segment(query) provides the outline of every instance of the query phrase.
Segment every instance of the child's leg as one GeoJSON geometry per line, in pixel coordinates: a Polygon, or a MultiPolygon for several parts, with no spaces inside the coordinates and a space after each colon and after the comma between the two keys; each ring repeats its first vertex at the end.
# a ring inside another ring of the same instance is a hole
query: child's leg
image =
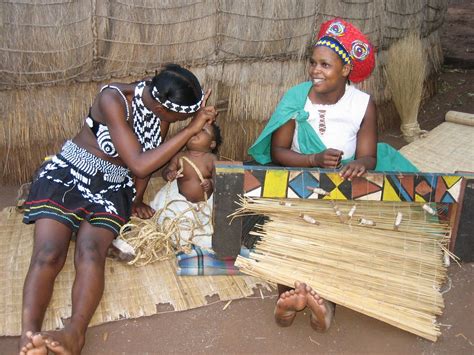
{"type": "Polygon", "coordinates": [[[295,289],[293,289],[283,285],[278,284],[278,289],[280,296],[277,302],[274,313],[277,324],[284,327],[290,326],[296,316],[296,313],[302,310],[306,307],[307,302],[306,289],[306,285],[302,283],[296,282],[295,285],[295,289]]]}
{"type": "MultiPolygon", "coordinates": [[[[40,332],[45,313],[51,298],[55,279],[58,274],[64,265],[67,255],[68,248],[71,236],[71,230],[66,226],[54,220],[48,219],[40,219],[35,222],[34,244],[29,269],[25,279],[23,293],[22,320],[22,335],[20,340],[19,349],[25,351],[24,347],[28,345],[29,350],[36,348],[40,342],[32,342],[32,333],[40,332]],[[31,332],[29,338],[25,333],[31,332]]],[[[38,353],[47,353],[43,343],[43,349],[38,353]]]]}
{"type": "Polygon", "coordinates": [[[72,313],[70,321],[61,331],[53,332],[42,332],[43,336],[46,342],[46,346],[52,351],[59,354],[79,354],[84,344],[86,331],[89,323],[102,297],[104,286],[104,273],[107,251],[114,238],[113,233],[107,229],[95,227],[83,221],[80,227],[76,242],[75,257],[76,278],[75,279],[72,292],[72,313]]]}

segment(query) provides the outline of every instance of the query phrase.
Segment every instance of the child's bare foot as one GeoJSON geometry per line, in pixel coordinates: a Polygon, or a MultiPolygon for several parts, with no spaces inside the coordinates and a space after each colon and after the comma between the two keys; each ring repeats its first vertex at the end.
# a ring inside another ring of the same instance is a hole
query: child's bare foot
{"type": "Polygon", "coordinates": [[[281,294],[277,302],[274,313],[277,324],[283,327],[287,327],[291,325],[297,313],[305,308],[307,303],[306,289],[306,285],[302,283],[295,282],[295,289],[293,290],[287,291],[281,294]]]}
{"type": "Polygon", "coordinates": [[[42,338],[41,334],[34,334],[30,331],[27,331],[23,337],[22,335],[22,343],[24,344],[21,348],[19,352],[20,355],[47,355],[48,349],[47,351],[46,345],[43,338],[42,338]]]}
{"type": "Polygon", "coordinates": [[[331,324],[333,318],[334,312],[334,305],[332,302],[325,300],[318,295],[311,287],[307,286],[306,285],[307,305],[311,311],[311,324],[312,328],[319,332],[326,332],[329,328],[331,324]]]}
{"type": "Polygon", "coordinates": [[[55,354],[66,355],[76,355],[81,353],[82,348],[84,344],[84,336],[66,326],[63,330],[59,331],[51,332],[43,332],[42,335],[45,340],[46,346],[49,350],[55,354]]]}

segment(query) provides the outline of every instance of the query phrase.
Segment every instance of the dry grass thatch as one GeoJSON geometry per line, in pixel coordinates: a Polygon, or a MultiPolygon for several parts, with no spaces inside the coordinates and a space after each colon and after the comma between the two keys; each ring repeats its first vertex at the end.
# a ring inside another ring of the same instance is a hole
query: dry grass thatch
{"type": "MultiPolygon", "coordinates": [[[[360,87],[371,94],[382,109],[391,98],[383,71],[389,46],[412,31],[419,31],[427,56],[429,73],[440,67],[441,48],[437,31],[443,21],[448,0],[426,0],[414,2],[395,0],[376,1],[250,0],[188,0],[76,1],[54,0],[19,0],[1,3],[2,22],[0,27],[1,39],[0,54],[2,61],[0,85],[1,108],[0,117],[0,151],[2,158],[0,179],[4,182],[25,182],[45,155],[56,151],[62,142],[76,132],[99,86],[96,82],[135,80],[151,73],[167,62],[181,63],[195,72],[205,86],[213,89],[212,103],[221,103],[222,110],[220,118],[225,142],[221,153],[228,158],[244,160],[247,149],[258,134],[284,91],[294,84],[305,80],[307,51],[321,23],[336,16],[347,19],[362,29],[378,48],[376,71],[360,87]]],[[[379,116],[379,128],[391,127],[397,118],[392,109],[382,110],[379,116]]]]}

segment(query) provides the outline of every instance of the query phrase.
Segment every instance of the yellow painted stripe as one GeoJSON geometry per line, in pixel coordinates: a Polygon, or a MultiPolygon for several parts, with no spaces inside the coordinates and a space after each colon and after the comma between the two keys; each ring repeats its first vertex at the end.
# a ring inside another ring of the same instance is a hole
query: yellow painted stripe
{"type": "Polygon", "coordinates": [[[244,169],[243,165],[239,164],[241,165],[232,165],[222,166],[216,165],[215,167],[216,173],[227,173],[225,174],[232,173],[240,173],[240,174],[244,173],[245,169],[244,169]]]}
{"type": "Polygon", "coordinates": [[[263,197],[272,198],[285,198],[286,196],[288,179],[289,171],[285,170],[267,170],[265,177],[263,195],[263,197]]]}

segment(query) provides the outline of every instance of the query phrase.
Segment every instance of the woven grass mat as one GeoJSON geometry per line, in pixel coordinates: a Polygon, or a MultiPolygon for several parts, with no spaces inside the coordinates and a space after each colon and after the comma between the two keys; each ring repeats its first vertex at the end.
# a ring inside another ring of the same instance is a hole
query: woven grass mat
{"type": "Polygon", "coordinates": [[[474,127],[458,123],[444,122],[429,132],[426,137],[415,141],[401,148],[400,152],[423,172],[429,172],[452,173],[456,171],[474,171],[474,144],[473,140],[474,134],[474,127]]]}
{"type": "MultiPolygon", "coordinates": [[[[221,301],[243,298],[252,295],[258,286],[271,290],[269,284],[251,276],[201,276],[181,277],[176,275],[175,260],[160,262],[137,268],[109,259],[106,263],[105,279],[106,283],[103,297],[90,325],[96,325],[114,320],[158,314],[157,304],[168,304],[176,311],[186,310],[211,304],[209,297],[217,295],[221,301]]],[[[22,216],[12,207],[6,207],[0,214],[0,279],[2,283],[0,290],[0,335],[19,335],[21,330],[21,311],[23,282],[29,265],[33,240],[33,225],[23,225],[22,216]]],[[[63,320],[70,316],[71,308],[71,289],[74,277],[73,256],[74,243],[71,243],[66,265],[57,278],[52,300],[46,314],[43,329],[49,330],[63,327],[63,320]]]]}

